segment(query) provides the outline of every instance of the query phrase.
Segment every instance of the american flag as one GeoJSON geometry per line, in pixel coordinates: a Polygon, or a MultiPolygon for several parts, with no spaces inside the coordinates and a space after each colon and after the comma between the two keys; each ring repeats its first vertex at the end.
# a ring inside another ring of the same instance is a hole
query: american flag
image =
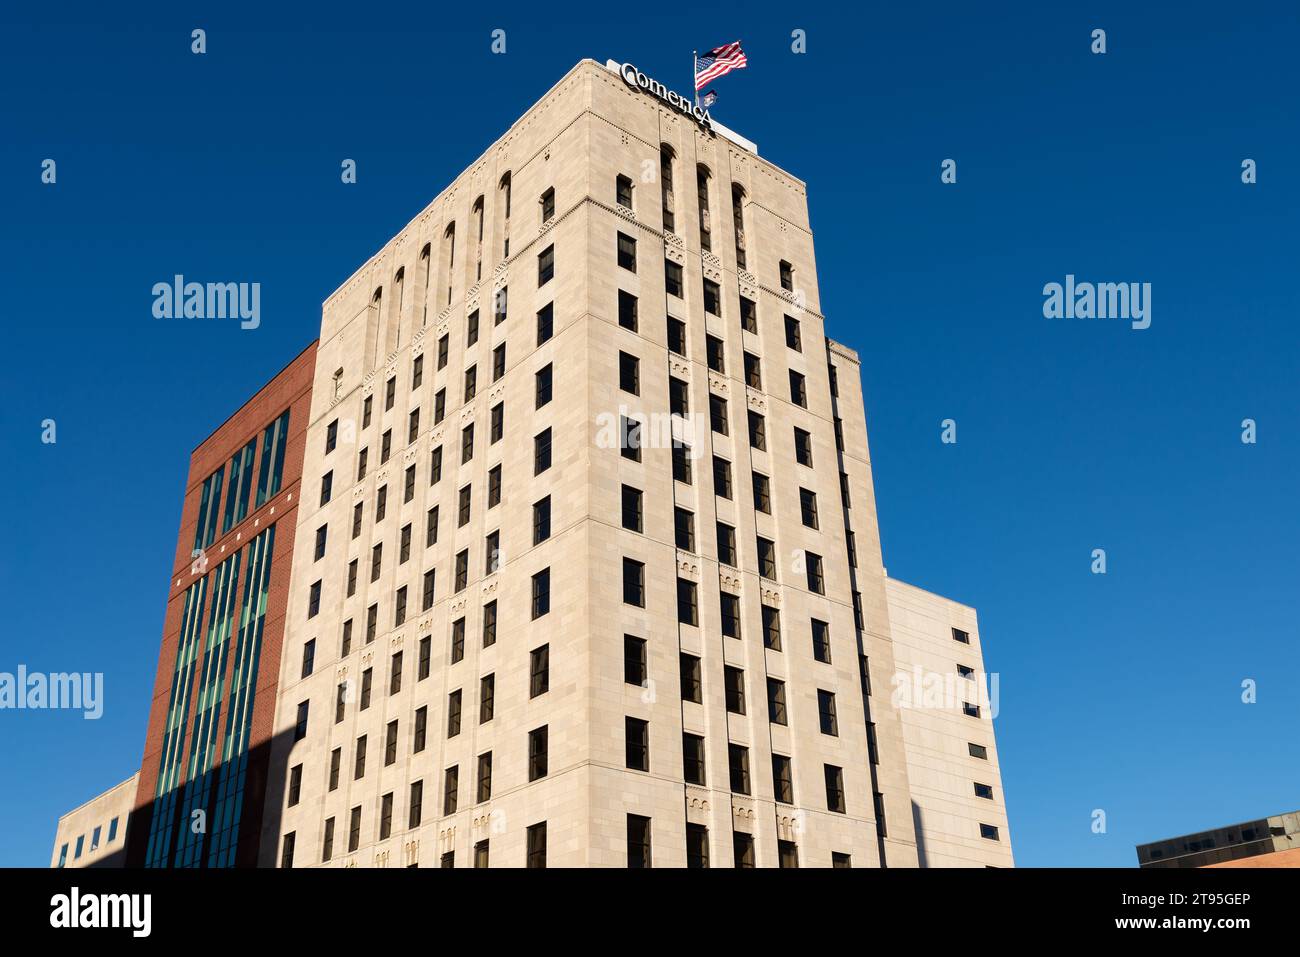
{"type": "Polygon", "coordinates": [[[702,55],[696,57],[695,87],[698,92],[715,79],[737,69],[746,67],[747,61],[739,40],[713,49],[702,55]]]}

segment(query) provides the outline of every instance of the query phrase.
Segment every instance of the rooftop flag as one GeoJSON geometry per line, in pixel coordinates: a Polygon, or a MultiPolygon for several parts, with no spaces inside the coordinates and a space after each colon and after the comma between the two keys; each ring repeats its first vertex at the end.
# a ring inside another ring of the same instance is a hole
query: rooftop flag
{"type": "Polygon", "coordinates": [[[739,40],[711,50],[702,55],[697,55],[695,59],[695,88],[697,92],[714,80],[734,70],[746,67],[747,61],[739,40]]]}

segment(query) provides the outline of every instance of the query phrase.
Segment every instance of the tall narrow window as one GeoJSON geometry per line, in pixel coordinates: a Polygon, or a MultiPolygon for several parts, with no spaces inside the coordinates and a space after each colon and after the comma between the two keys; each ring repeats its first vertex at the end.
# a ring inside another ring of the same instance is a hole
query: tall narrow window
{"type": "Polygon", "coordinates": [[[540,199],[542,224],[544,224],[554,217],[555,213],[555,192],[554,188],[548,188],[542,195],[540,199]]]}
{"type": "Polygon", "coordinates": [[[661,199],[663,223],[664,230],[668,232],[675,232],[675,207],[673,183],[673,164],[675,155],[671,147],[665,144],[660,147],[660,165],[661,199]]]}
{"type": "MultiPolygon", "coordinates": [[[[289,418],[289,412],[285,411],[263,431],[261,461],[256,504],[258,508],[279,492],[282,484],[289,418]]],[[[220,485],[218,480],[218,493],[220,485]]]]}
{"type": "Polygon", "coordinates": [[[709,184],[710,174],[706,167],[699,165],[697,169],[697,189],[698,219],[701,249],[705,251],[711,251],[711,220],[709,206],[709,184]]]}
{"type": "Polygon", "coordinates": [[[739,184],[732,184],[732,205],[737,268],[746,269],[745,237],[743,213],[744,191],[739,184]]]}

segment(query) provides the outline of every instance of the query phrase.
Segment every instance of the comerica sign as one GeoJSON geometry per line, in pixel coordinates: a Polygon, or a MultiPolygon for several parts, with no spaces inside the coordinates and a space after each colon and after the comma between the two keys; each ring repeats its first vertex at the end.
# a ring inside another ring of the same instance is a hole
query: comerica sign
{"type": "Polygon", "coordinates": [[[623,63],[620,68],[621,76],[628,85],[650,93],[661,100],[670,107],[692,117],[703,129],[710,130],[712,122],[709,111],[695,104],[691,98],[683,96],[667,88],[660,82],[647,76],[630,63],[623,63]]]}

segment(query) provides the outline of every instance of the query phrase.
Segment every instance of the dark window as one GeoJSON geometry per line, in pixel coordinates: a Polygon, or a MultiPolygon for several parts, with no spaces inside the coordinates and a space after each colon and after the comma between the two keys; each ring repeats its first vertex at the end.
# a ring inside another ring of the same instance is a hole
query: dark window
{"type": "Polygon", "coordinates": [[[485,537],[485,576],[494,574],[499,569],[500,559],[500,533],[498,529],[485,537]]]}
{"type": "Polygon", "coordinates": [[[435,506],[428,510],[426,521],[426,547],[431,547],[437,543],[438,537],[438,529],[439,507],[435,506]]]}
{"type": "Polygon", "coordinates": [[[636,272],[636,239],[619,232],[617,238],[617,262],[619,266],[632,272],[636,272]]]}
{"type": "Polygon", "coordinates": [[[793,269],[790,263],[782,259],[779,263],[779,271],[781,288],[787,291],[793,291],[794,287],[793,282],[793,269]]]}
{"type": "Polygon", "coordinates": [[[725,666],[724,672],[725,703],[728,712],[742,715],[746,713],[745,706],[744,672],[738,668],[730,666],[725,666]]]}
{"type": "Polygon", "coordinates": [[[674,480],[682,482],[688,485],[692,483],[691,448],[674,440],[671,453],[674,480]]]}
{"type": "Polygon", "coordinates": [[[495,600],[485,604],[483,611],[482,634],[482,641],[483,647],[489,647],[495,644],[497,635],[497,604],[495,600]]]}
{"type": "Polygon", "coordinates": [[[477,765],[477,778],[476,803],[482,803],[491,799],[492,773],[492,751],[479,755],[477,765]]]}
{"type": "Polygon", "coordinates": [[[758,334],[756,303],[742,295],[740,298],[740,307],[742,326],[744,330],[754,334],[758,334]]]}
{"type": "Polygon", "coordinates": [[[354,768],[354,780],[360,780],[364,775],[368,741],[367,736],[363,735],[357,739],[355,751],[354,768]]]}
{"type": "Polygon", "coordinates": [[[528,781],[534,781],[546,776],[548,772],[548,726],[543,726],[529,732],[529,745],[528,750],[529,762],[528,781]]]}
{"type": "Polygon", "coordinates": [[[759,566],[759,572],[762,577],[774,580],[777,578],[777,569],[775,543],[762,537],[757,537],[757,547],[759,566]]]}
{"type": "Polygon", "coordinates": [[[438,340],[437,359],[437,369],[440,370],[447,366],[449,350],[449,334],[445,334],[438,340]]]}
{"type": "Polygon", "coordinates": [[[711,393],[709,397],[710,423],[712,431],[724,435],[728,435],[727,410],[727,401],[711,393]]]}
{"type": "Polygon", "coordinates": [[[785,683],[776,678],[767,677],[767,694],[769,719],[773,724],[782,725],[787,725],[788,721],[786,708],[785,683]]]}
{"type": "Polygon", "coordinates": [[[702,704],[701,661],[697,656],[681,653],[679,666],[680,674],[681,695],[683,700],[702,704]]]}
{"type": "Polygon", "coordinates": [[[544,224],[550,220],[555,214],[555,193],[554,188],[548,188],[541,196],[541,205],[542,223],[544,224]]]}
{"type": "Polygon", "coordinates": [[[458,766],[453,766],[446,769],[444,777],[444,793],[443,812],[445,816],[456,812],[458,804],[458,766]]]}
{"type": "Polygon", "coordinates": [[[838,725],[834,693],[820,689],[818,689],[819,726],[823,734],[834,736],[838,735],[838,725]]]}
{"type": "Polygon", "coordinates": [[[819,594],[825,594],[822,560],[820,556],[808,551],[805,555],[807,570],[807,584],[810,591],[819,594]]]}
{"type": "Polygon", "coordinates": [[[674,510],[675,528],[675,542],[677,548],[689,551],[695,551],[694,516],[690,511],[676,506],[674,510]]]}
{"type": "Polygon", "coordinates": [[[677,578],[677,594],[678,618],[680,623],[694,626],[698,625],[697,583],[687,579],[677,578]]]}
{"type": "Polygon", "coordinates": [[[975,782],[973,785],[975,797],[993,800],[994,797],[992,785],[975,782]]]}
{"type": "Polygon", "coordinates": [[[758,357],[746,351],[743,356],[745,381],[748,387],[758,390],[762,390],[761,360],[758,357]]]}
{"type": "Polygon", "coordinates": [[[492,381],[495,382],[502,378],[506,370],[506,345],[503,343],[494,348],[493,353],[493,364],[492,381]]]}
{"type": "Polygon", "coordinates": [[[715,489],[715,494],[725,499],[732,499],[731,472],[730,463],[725,460],[715,456],[713,460],[713,477],[715,489]]]}
{"type": "Polygon", "coordinates": [[[831,655],[829,633],[829,625],[823,621],[811,619],[811,629],[814,659],[824,663],[831,663],[831,655]]]}
{"type": "Polygon", "coordinates": [[[465,402],[469,402],[475,397],[477,389],[477,365],[472,365],[464,372],[464,385],[463,394],[465,402]]]}
{"type": "Polygon", "coordinates": [[[301,674],[300,678],[305,678],[311,675],[314,669],[314,661],[316,646],[316,642],[314,638],[304,643],[303,650],[301,674]]]}
{"type": "Polygon", "coordinates": [[[420,640],[419,644],[417,674],[417,681],[426,679],[429,676],[431,667],[431,645],[432,641],[431,636],[425,636],[420,640]]]}
{"type": "Polygon", "coordinates": [[[545,693],[549,690],[549,645],[544,645],[530,651],[530,699],[545,693]]]}
{"type": "Polygon", "coordinates": [[[330,501],[332,494],[332,480],[333,474],[331,470],[322,477],[320,489],[320,505],[325,505],[330,501]]]}
{"type": "Polygon", "coordinates": [[[616,202],[620,205],[628,209],[633,209],[633,184],[631,179],[623,174],[616,177],[616,202]]]}
{"type": "Polygon", "coordinates": [[[554,310],[553,303],[549,303],[537,312],[537,345],[540,346],[553,336],[554,326],[553,314],[554,310]]]}
{"type": "Polygon", "coordinates": [[[450,660],[453,665],[464,659],[465,643],[465,621],[463,617],[454,621],[452,625],[451,648],[450,660]]]}
{"type": "Polygon", "coordinates": [[[416,828],[421,824],[422,816],[423,781],[415,781],[410,786],[408,820],[408,828],[416,828]]]}
{"type": "Polygon", "coordinates": [[[623,599],[624,603],[644,608],[645,596],[644,563],[625,557],[623,561],[623,599]]]}
{"type": "Polygon", "coordinates": [[[622,527],[632,531],[639,532],[643,531],[642,504],[642,495],[641,491],[630,486],[622,485],[622,527]]]}
{"type": "Polygon", "coordinates": [[[325,822],[324,834],[322,846],[322,855],[321,859],[322,863],[328,862],[332,859],[335,828],[335,817],[330,817],[325,822]]]}
{"type": "Polygon", "coordinates": [[[721,617],[721,628],[723,636],[737,639],[741,637],[739,597],[725,592],[720,595],[721,617]]]}
{"type": "Polygon", "coordinates": [[[669,317],[667,321],[667,343],[670,351],[681,356],[686,356],[686,326],[681,320],[669,317]]]}
{"type": "Polygon", "coordinates": [[[632,294],[620,289],[618,293],[618,319],[619,325],[634,332],[638,329],[638,298],[632,294]]]}
{"type": "Polygon", "coordinates": [[[725,361],[724,344],[721,340],[711,335],[706,335],[706,360],[709,369],[719,373],[725,373],[725,361]]]}
{"type": "Polygon", "coordinates": [[[980,759],[987,760],[988,756],[987,748],[985,746],[973,743],[968,743],[968,749],[970,756],[980,759]]]}
{"type": "Polygon", "coordinates": [[[648,721],[630,717],[625,717],[625,734],[626,768],[634,770],[649,771],[649,740],[648,721]]]}
{"type": "Polygon", "coordinates": [[[748,749],[743,746],[735,744],[729,744],[728,748],[729,768],[729,785],[732,792],[745,795],[750,793],[748,749]]]}
{"type": "Polygon", "coordinates": [[[981,838],[996,841],[1000,841],[999,827],[982,823],[979,825],[981,838]]]}
{"type": "Polygon", "coordinates": [[[442,478],[443,450],[440,445],[431,452],[431,462],[430,485],[436,484],[442,478]]]}
{"type": "Polygon", "coordinates": [[[624,682],[636,686],[645,686],[648,677],[647,648],[646,640],[629,635],[624,635],[624,682]]]}
{"type": "Polygon", "coordinates": [[[786,341],[788,347],[796,351],[802,351],[801,333],[799,320],[787,315],[784,318],[786,341]]]}
{"type": "Polygon", "coordinates": [[[637,421],[624,416],[620,416],[620,445],[622,457],[639,462],[641,461],[641,424],[637,421]]]}
{"type": "Polygon", "coordinates": [[[689,415],[689,391],[688,384],[684,381],[670,376],[669,382],[670,414],[684,416],[689,415]]]}
{"type": "Polygon", "coordinates": [[[385,402],[385,411],[392,410],[395,400],[395,389],[396,381],[395,377],[391,377],[386,381],[385,402]]]}
{"type": "Polygon", "coordinates": [[[844,792],[842,768],[827,764],[824,768],[824,775],[828,810],[839,813],[846,813],[845,797],[844,792]]]}
{"type": "Polygon", "coordinates": [[[319,580],[311,585],[309,595],[309,605],[307,617],[310,619],[316,616],[319,612],[321,599],[322,581],[319,580]]]}
{"type": "Polygon", "coordinates": [[[717,522],[717,537],[718,559],[721,563],[734,567],[738,567],[738,562],[736,550],[735,528],[725,523],[717,522]]]}
{"type": "Polygon", "coordinates": [[[488,495],[487,506],[489,509],[494,507],[500,503],[502,490],[502,466],[499,464],[490,469],[488,473],[488,495]]]}
{"type": "Polygon", "coordinates": [[[619,352],[619,375],[620,389],[635,395],[639,393],[639,361],[637,357],[624,352],[619,352]]]}
{"type": "Polygon", "coordinates": [[[399,651],[393,654],[390,659],[390,673],[389,694],[394,695],[400,693],[402,682],[403,653],[399,651]]]}
{"type": "Polygon", "coordinates": [[[412,749],[414,754],[421,752],[426,748],[428,719],[428,706],[423,706],[415,711],[412,749]]]}
{"type": "Polygon", "coordinates": [[[484,724],[491,720],[494,715],[495,687],[495,677],[493,673],[480,678],[480,698],[479,723],[484,724]]]}
{"type": "Polygon", "coordinates": [[[547,835],[546,821],[528,826],[526,833],[526,868],[546,869],[547,835]]]}
{"type": "Polygon", "coordinates": [[[680,298],[683,298],[683,271],[681,265],[670,260],[665,260],[665,284],[667,294],[680,298]]]}
{"type": "Polygon", "coordinates": [[[747,421],[750,446],[761,451],[766,449],[765,428],[765,420],[763,416],[751,410],[747,410],[747,421]]]}
{"type": "Polygon", "coordinates": [[[686,783],[704,786],[706,782],[705,741],[703,737],[684,732],[683,739],[684,778],[686,783]]]}
{"type": "MultiPolygon", "coordinates": [[[[807,408],[807,400],[806,381],[803,375],[793,370],[789,370],[790,393],[792,403],[807,408]]],[[[837,418],[837,439],[840,435],[839,421],[837,418]]],[[[841,439],[838,444],[842,451],[843,444],[841,439]]]]}
{"type": "Polygon", "coordinates": [[[384,765],[389,766],[396,762],[398,730],[399,725],[397,719],[389,722],[386,728],[384,765]]]}
{"type": "Polygon", "coordinates": [[[850,854],[842,852],[832,852],[832,869],[852,869],[852,858],[850,854]]]}
{"type": "Polygon", "coordinates": [[[754,472],[752,476],[753,493],[756,511],[771,515],[770,488],[770,481],[767,476],[754,472]]]}
{"type": "Polygon", "coordinates": [[[551,465],[552,449],[551,429],[548,428],[534,437],[534,474],[536,475],[548,469],[551,465]]]}
{"type": "Polygon", "coordinates": [[[552,279],[554,275],[554,246],[550,245],[538,255],[538,286],[540,287],[552,279]]]}
{"type": "Polygon", "coordinates": [[[551,519],[551,504],[549,496],[533,504],[533,544],[537,545],[550,537],[551,519]]]}
{"type": "Polygon", "coordinates": [[[778,849],[779,867],[785,869],[793,869],[798,868],[798,861],[797,846],[794,842],[783,840],[778,840],[778,849]]]}
{"type": "Polygon", "coordinates": [[[797,463],[812,468],[812,450],[811,433],[796,427],[794,433],[797,463]]]}
{"type": "Polygon", "coordinates": [[[733,842],[734,864],[735,868],[751,869],[755,867],[754,841],[752,835],[741,832],[733,832],[733,842]]]}
{"type": "Polygon", "coordinates": [[[328,530],[328,526],[321,526],[316,533],[314,560],[319,560],[325,555],[328,530]]]}
{"type": "Polygon", "coordinates": [[[707,279],[703,280],[703,298],[705,311],[710,314],[721,317],[722,313],[720,287],[715,283],[707,279]]]}
{"type": "Polygon", "coordinates": [[[813,491],[800,487],[800,501],[802,522],[807,527],[815,529],[819,528],[816,495],[813,491]]]}
{"type": "Polygon", "coordinates": [[[697,824],[687,823],[686,828],[687,858],[687,868],[709,868],[709,863],[708,831],[706,826],[697,824]]]}
{"type": "Polygon", "coordinates": [[[629,868],[648,868],[652,867],[651,848],[651,819],[640,815],[627,814],[627,852],[629,868]]]}
{"type": "Polygon", "coordinates": [[[778,608],[763,605],[761,609],[764,646],[775,651],[781,651],[780,613],[778,608]]]}
{"type": "Polygon", "coordinates": [[[953,639],[961,643],[970,644],[970,637],[968,632],[953,628],[951,628],[953,639]]]}
{"type": "Polygon", "coordinates": [[[553,376],[552,365],[548,363],[535,374],[535,408],[540,409],[551,401],[553,393],[553,376]]]}
{"type": "Polygon", "coordinates": [[[536,620],[549,612],[550,604],[550,569],[548,568],[540,571],[532,576],[531,603],[531,619],[536,620]]]}
{"type": "Polygon", "coordinates": [[[287,800],[288,806],[295,806],[299,803],[301,792],[302,765],[298,764],[291,768],[287,791],[287,800]]]}
{"type": "Polygon", "coordinates": [[[790,757],[774,754],[772,758],[774,797],[777,802],[788,804],[794,803],[791,763],[790,757]]]}

